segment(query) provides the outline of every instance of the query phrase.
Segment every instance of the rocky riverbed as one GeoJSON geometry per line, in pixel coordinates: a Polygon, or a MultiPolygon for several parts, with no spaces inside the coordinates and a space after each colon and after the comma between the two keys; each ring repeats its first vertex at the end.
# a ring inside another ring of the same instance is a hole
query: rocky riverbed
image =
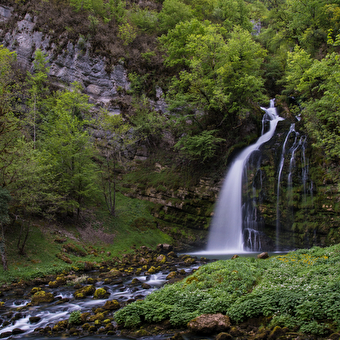
{"type": "Polygon", "coordinates": [[[142,299],[149,294],[163,285],[180,280],[189,275],[208,260],[204,258],[198,259],[189,255],[177,255],[170,245],[159,245],[155,251],[143,246],[132,253],[124,255],[122,259],[114,258],[109,262],[103,263],[97,268],[93,263],[86,263],[84,270],[37,278],[29,282],[23,281],[1,286],[0,291],[0,338],[20,338],[27,337],[42,338],[46,336],[59,338],[69,337],[106,335],[115,337],[130,336],[137,337],[164,334],[171,337],[175,332],[166,323],[150,329],[126,330],[120,329],[114,320],[114,312],[120,308],[138,299],[142,299]]]}

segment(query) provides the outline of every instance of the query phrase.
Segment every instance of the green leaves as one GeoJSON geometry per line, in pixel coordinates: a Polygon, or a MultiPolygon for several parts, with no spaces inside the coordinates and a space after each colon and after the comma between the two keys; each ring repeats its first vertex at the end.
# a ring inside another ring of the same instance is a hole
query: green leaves
{"type": "Polygon", "coordinates": [[[315,146],[324,148],[327,156],[331,159],[340,158],[340,129],[339,125],[340,117],[340,97],[339,93],[340,79],[340,63],[339,56],[335,53],[329,54],[320,61],[315,59],[314,60],[302,49],[296,47],[295,51],[289,54],[285,81],[287,90],[300,98],[305,101],[304,104],[303,116],[306,120],[306,125],[309,133],[315,140],[315,146]]]}
{"type": "Polygon", "coordinates": [[[94,197],[97,189],[96,184],[96,176],[97,170],[92,158],[94,151],[89,134],[84,128],[88,122],[85,117],[89,112],[90,106],[87,102],[87,96],[80,93],[79,85],[75,83],[72,87],[72,91],[65,90],[57,93],[51,102],[50,114],[42,126],[43,135],[39,144],[39,160],[42,165],[50,165],[50,171],[53,179],[54,187],[53,191],[58,198],[55,202],[59,210],[72,213],[75,209],[79,210],[83,205],[94,197]]]}
{"type": "Polygon", "coordinates": [[[261,65],[266,52],[252,38],[249,32],[237,27],[228,35],[222,27],[207,22],[201,23],[195,19],[189,22],[178,24],[175,29],[169,32],[167,36],[159,39],[168,53],[165,63],[170,66],[184,66],[187,68],[180,73],[179,77],[173,79],[168,98],[172,108],[176,102],[187,102],[186,106],[194,110],[201,109],[204,113],[213,114],[219,113],[224,117],[232,113],[236,116],[242,116],[243,110],[247,108],[247,103],[262,99],[263,83],[261,76],[261,65]],[[228,39],[224,38],[227,34],[228,39]]]}
{"type": "Polygon", "coordinates": [[[187,136],[183,137],[179,140],[175,146],[175,149],[178,149],[183,152],[189,156],[189,158],[202,160],[200,161],[204,162],[208,159],[213,157],[217,148],[217,144],[224,141],[224,139],[215,137],[212,135],[217,131],[215,130],[208,131],[206,130],[201,133],[197,135],[191,136],[187,136]]]}

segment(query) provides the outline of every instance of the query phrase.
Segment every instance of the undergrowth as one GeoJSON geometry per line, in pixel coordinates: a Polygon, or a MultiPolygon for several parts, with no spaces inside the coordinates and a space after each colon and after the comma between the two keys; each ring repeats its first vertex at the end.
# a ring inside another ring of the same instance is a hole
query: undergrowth
{"type": "Polygon", "coordinates": [[[7,251],[9,270],[5,272],[0,265],[0,283],[31,279],[38,277],[66,272],[83,270],[85,261],[93,263],[94,267],[105,261],[110,261],[113,256],[119,256],[125,253],[132,251],[131,247],[147,246],[153,248],[160,243],[172,243],[172,238],[158,229],[150,212],[153,206],[150,202],[129,198],[117,192],[117,216],[113,217],[103,208],[97,207],[86,217],[86,225],[90,228],[89,233],[94,236],[87,240],[82,237],[82,229],[86,227],[84,219],[78,220],[74,219],[60,225],[54,226],[49,224],[45,221],[38,221],[31,228],[25,249],[25,255],[19,255],[16,245],[18,234],[17,229],[9,229],[6,234],[7,245],[7,251]],[[58,253],[64,255],[73,263],[67,263],[57,257],[58,253]],[[102,235],[105,235],[101,238],[94,237],[99,229],[102,235]],[[63,239],[62,243],[54,242],[63,239]]]}
{"type": "Polygon", "coordinates": [[[203,266],[195,273],[181,282],[167,286],[158,291],[151,294],[143,301],[137,301],[116,312],[115,320],[126,327],[131,327],[141,324],[143,319],[147,322],[157,322],[167,319],[175,326],[183,326],[193,318],[206,313],[223,313],[228,315],[235,324],[249,319],[264,316],[270,319],[270,326],[285,326],[291,328],[298,328],[300,332],[321,335],[327,334],[339,328],[340,310],[340,245],[323,249],[315,247],[310,250],[299,250],[286,255],[273,257],[267,260],[259,260],[252,258],[239,258],[232,260],[220,261],[203,266]]]}

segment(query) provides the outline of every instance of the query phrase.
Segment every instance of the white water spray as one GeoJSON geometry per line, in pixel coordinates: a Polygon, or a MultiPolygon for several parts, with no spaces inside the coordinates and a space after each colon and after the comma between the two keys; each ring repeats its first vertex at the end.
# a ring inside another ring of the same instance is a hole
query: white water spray
{"type": "Polygon", "coordinates": [[[278,122],[284,119],[277,115],[273,99],[270,103],[270,108],[266,109],[262,108],[266,113],[264,115],[270,119],[270,124],[269,131],[265,133],[259,138],[255,144],[249,146],[240,153],[231,165],[223,184],[214,214],[211,225],[207,248],[207,252],[236,253],[240,253],[244,252],[243,246],[242,219],[242,178],[243,170],[248,159],[252,152],[259,149],[260,146],[271,139],[275,131],[278,122]]]}

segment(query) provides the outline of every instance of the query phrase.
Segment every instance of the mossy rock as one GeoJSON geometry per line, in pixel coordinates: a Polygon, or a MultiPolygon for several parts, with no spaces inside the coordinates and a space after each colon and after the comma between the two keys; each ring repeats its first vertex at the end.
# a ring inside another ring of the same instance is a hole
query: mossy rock
{"type": "Polygon", "coordinates": [[[81,327],[83,328],[81,329],[88,330],[90,328],[90,324],[88,323],[83,324],[81,327]]]}
{"type": "Polygon", "coordinates": [[[52,288],[56,288],[60,286],[58,282],[59,281],[50,281],[48,284],[49,287],[52,288]]]}
{"type": "Polygon", "coordinates": [[[95,320],[94,324],[97,326],[101,326],[102,325],[102,321],[97,319],[98,320],[95,320]]]}
{"type": "Polygon", "coordinates": [[[83,287],[79,289],[74,293],[74,297],[77,299],[82,299],[86,297],[94,294],[96,289],[95,288],[93,285],[90,285],[83,287]]]}
{"type": "Polygon", "coordinates": [[[66,329],[68,325],[68,321],[66,320],[61,320],[63,321],[59,321],[57,324],[56,323],[52,329],[54,332],[59,332],[66,329]]]}
{"type": "Polygon", "coordinates": [[[107,274],[106,272],[105,276],[110,277],[119,277],[123,275],[122,272],[116,269],[111,269],[107,274]]]}
{"type": "Polygon", "coordinates": [[[103,288],[98,288],[94,293],[94,294],[93,298],[96,299],[104,299],[109,298],[107,297],[111,294],[109,293],[103,288]]]}
{"type": "Polygon", "coordinates": [[[157,271],[157,269],[153,266],[151,266],[147,272],[149,274],[155,274],[157,271]]]}
{"type": "Polygon", "coordinates": [[[32,305],[38,305],[41,303],[48,303],[53,302],[55,298],[54,297],[52,293],[50,293],[46,292],[42,290],[37,292],[32,296],[32,300],[31,301],[32,305]]]}
{"type": "Polygon", "coordinates": [[[105,305],[103,307],[104,309],[109,310],[116,310],[120,308],[120,305],[118,301],[116,300],[109,300],[111,301],[106,301],[105,305]]]}
{"type": "Polygon", "coordinates": [[[30,292],[31,295],[33,295],[37,292],[42,290],[42,289],[38,287],[36,287],[32,288],[32,290],[30,292]]]}
{"type": "Polygon", "coordinates": [[[166,263],[167,258],[166,257],[166,256],[162,254],[160,255],[156,258],[156,260],[159,264],[163,264],[166,263]]]}
{"type": "Polygon", "coordinates": [[[82,313],[80,317],[83,324],[84,323],[87,321],[91,314],[90,312],[84,312],[86,313],[82,313]]]}

